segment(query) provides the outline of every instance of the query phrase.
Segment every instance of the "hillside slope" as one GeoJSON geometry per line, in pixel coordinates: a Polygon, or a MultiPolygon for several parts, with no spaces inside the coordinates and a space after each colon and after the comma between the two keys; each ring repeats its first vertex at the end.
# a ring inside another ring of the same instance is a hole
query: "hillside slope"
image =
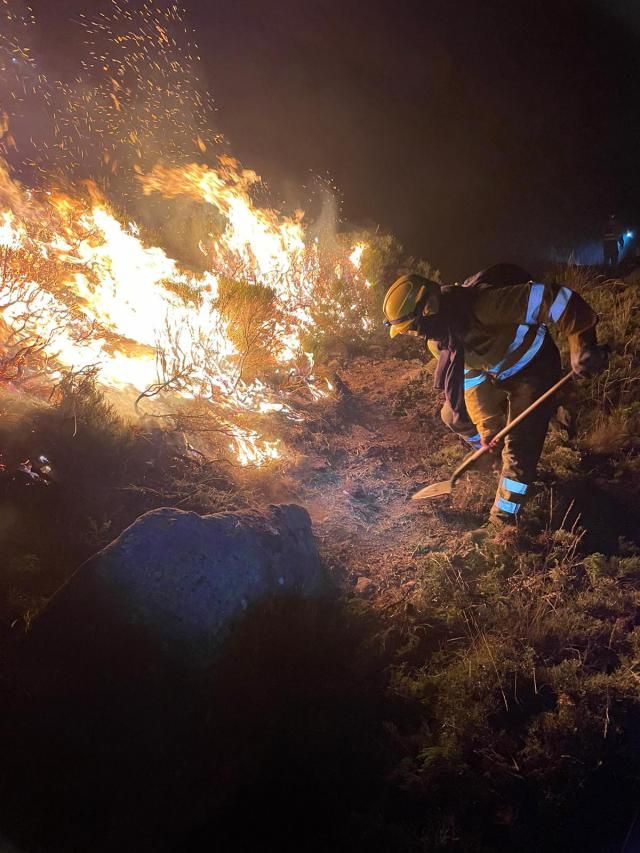
{"type": "MultiPolygon", "coordinates": [[[[239,701],[254,702],[256,718],[247,747],[264,757],[222,818],[218,814],[192,844],[198,850],[213,831],[233,836],[250,803],[269,823],[281,798],[296,800],[312,790],[320,813],[325,806],[340,811],[325,847],[319,834],[309,849],[376,849],[370,838],[387,839],[388,849],[414,851],[634,850],[640,771],[640,531],[638,524],[640,392],[640,296],[634,285],[588,278],[571,269],[563,274],[601,313],[601,335],[613,348],[609,369],[592,381],[573,385],[559,400],[532,500],[521,528],[480,549],[465,540],[464,533],[484,520],[493,498],[498,473],[487,471],[468,474],[450,498],[419,504],[408,501],[415,488],[446,477],[467,451],[439,420],[440,401],[417,343],[378,349],[333,365],[335,396],[309,408],[305,418],[286,425],[287,461],[277,468],[243,472],[211,464],[168,435],[123,425],[91,385],[69,389],[55,407],[38,407],[3,396],[1,511],[6,558],[3,570],[3,648],[78,563],[146,510],[163,505],[208,512],[270,501],[297,501],[309,508],[322,552],[339,589],[340,618],[298,616],[262,625],[252,637],[239,701]],[[47,487],[16,471],[16,462],[42,449],[53,462],[55,477],[47,487]]],[[[311,833],[311,817],[300,811],[295,831],[311,833]]],[[[278,840],[278,822],[261,829],[278,840]]],[[[211,789],[221,784],[212,770],[211,789]]]]}

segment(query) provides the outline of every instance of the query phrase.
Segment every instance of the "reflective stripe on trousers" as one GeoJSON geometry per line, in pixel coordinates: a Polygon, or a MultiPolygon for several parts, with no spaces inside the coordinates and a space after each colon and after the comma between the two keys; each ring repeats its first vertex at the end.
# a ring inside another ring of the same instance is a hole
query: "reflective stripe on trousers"
{"type": "MultiPolygon", "coordinates": [[[[506,436],[502,456],[502,471],[491,515],[506,521],[513,521],[519,512],[522,505],[530,496],[531,486],[536,476],[537,465],[545,440],[549,419],[558,402],[552,397],[533,410],[525,420],[506,436]]],[[[553,384],[560,376],[560,356],[551,338],[548,334],[539,354],[533,363],[513,377],[494,386],[495,395],[488,399],[496,410],[508,405],[508,419],[511,420],[521,413],[553,384]]]]}
{"type": "Polygon", "coordinates": [[[505,513],[510,516],[516,516],[521,507],[523,496],[528,492],[528,485],[519,481],[503,476],[500,481],[498,492],[494,506],[498,512],[505,513]]]}

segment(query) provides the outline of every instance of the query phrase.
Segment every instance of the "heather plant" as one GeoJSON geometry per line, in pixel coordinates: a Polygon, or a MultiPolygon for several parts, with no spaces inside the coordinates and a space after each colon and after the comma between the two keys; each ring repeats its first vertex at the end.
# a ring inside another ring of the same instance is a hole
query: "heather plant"
{"type": "Polygon", "coordinates": [[[437,833],[432,825],[433,850],[456,849],[445,828],[455,826],[458,836],[468,840],[464,849],[546,849],[555,832],[567,849],[601,849],[602,835],[587,837],[594,825],[584,810],[597,791],[603,810],[625,811],[631,821],[639,764],[630,752],[640,690],[638,675],[636,611],[640,601],[639,559],[580,555],[581,532],[560,530],[538,536],[519,549],[498,544],[486,548],[417,555],[419,584],[406,625],[411,642],[400,648],[394,686],[403,695],[422,704],[425,716],[420,729],[403,739],[408,756],[399,770],[408,786],[439,808],[437,833]],[[606,787],[616,775],[624,794],[613,804],[606,787]],[[450,796],[456,787],[465,797],[450,796]]]}
{"type": "Polygon", "coordinates": [[[304,340],[305,349],[312,352],[321,361],[337,356],[345,358],[388,343],[388,335],[382,324],[383,319],[382,306],[386,290],[396,277],[407,272],[417,272],[439,282],[440,274],[429,262],[408,257],[396,237],[376,231],[358,231],[336,236],[338,251],[334,254],[329,251],[320,252],[319,261],[323,271],[315,291],[311,313],[314,325],[307,330],[304,340]],[[349,257],[348,248],[356,245],[356,251],[349,257]]]}
{"type": "Polygon", "coordinates": [[[270,374],[277,365],[278,345],[277,328],[285,322],[278,305],[274,291],[262,285],[227,279],[222,279],[219,284],[218,307],[224,319],[228,322],[227,333],[229,340],[236,348],[238,364],[237,371],[237,381],[248,382],[270,374]]]}

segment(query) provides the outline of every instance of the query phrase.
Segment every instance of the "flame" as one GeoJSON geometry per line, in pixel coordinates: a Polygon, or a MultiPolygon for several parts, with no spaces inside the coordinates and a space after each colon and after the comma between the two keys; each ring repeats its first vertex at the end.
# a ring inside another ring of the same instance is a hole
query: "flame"
{"type": "MultiPolygon", "coordinates": [[[[121,221],[93,184],[71,194],[31,193],[12,180],[0,165],[0,258],[4,264],[0,279],[0,312],[8,343],[37,342],[37,351],[53,373],[97,365],[101,384],[112,389],[163,390],[183,399],[203,401],[213,409],[233,440],[233,451],[241,465],[258,465],[281,458],[279,442],[262,438],[259,429],[242,422],[247,417],[296,417],[281,388],[293,380],[315,400],[328,393],[313,380],[313,358],[304,350],[303,336],[315,327],[315,307],[320,298],[326,311],[339,318],[341,309],[333,306],[322,285],[322,265],[317,241],[308,240],[300,212],[291,218],[254,205],[250,189],[260,178],[228,158],[222,158],[218,169],[194,164],[172,168],[159,166],[139,178],[144,193],[173,198],[182,195],[214,207],[223,218],[223,230],[200,246],[209,267],[199,274],[184,268],[158,245],[147,245],[136,222],[121,221]],[[269,309],[256,328],[256,311],[251,305],[240,316],[226,310],[223,295],[228,280],[239,281],[254,294],[264,296],[269,309]],[[276,382],[246,372],[248,337],[263,336],[276,382]],[[251,327],[245,335],[243,321],[251,327]]],[[[338,260],[342,269],[350,259],[356,289],[366,283],[356,274],[366,245],[359,243],[338,260]]]]}
{"type": "Polygon", "coordinates": [[[196,43],[179,4],[136,4],[114,0],[97,15],[79,16],[83,34],[79,72],[64,80],[48,79],[28,47],[35,20],[29,11],[16,15],[7,0],[1,0],[0,64],[10,92],[2,106],[12,107],[12,116],[0,109],[0,152],[12,150],[12,124],[27,93],[51,117],[51,134],[21,141],[24,160],[40,174],[95,174],[103,187],[118,186],[117,203],[129,208],[148,195],[151,204],[182,197],[213,221],[212,233],[193,241],[201,251],[197,271],[182,264],[145,232],[143,225],[122,217],[92,183],[65,185],[65,192],[27,189],[15,181],[0,158],[0,381],[54,380],[65,371],[97,370],[103,388],[134,393],[145,404],[207,412],[241,465],[259,465],[283,457],[272,427],[300,417],[298,399],[317,400],[328,397],[326,384],[316,381],[311,350],[325,329],[337,332],[347,323],[360,334],[370,326],[370,284],[359,271],[367,242],[310,239],[302,211],[288,217],[253,202],[261,178],[229,157],[220,157],[216,166],[187,162],[219,150],[220,136],[212,130],[213,101],[199,84],[199,59],[196,43]]]}
{"type": "Polygon", "coordinates": [[[357,243],[354,247],[350,255],[349,254],[349,259],[354,267],[359,270],[361,266],[362,256],[366,248],[366,244],[362,243],[357,243]]]}
{"type": "MultiPolygon", "coordinates": [[[[350,262],[357,271],[361,271],[362,258],[364,253],[367,248],[367,243],[360,242],[355,245],[349,257],[350,262]]],[[[366,330],[372,329],[373,325],[369,318],[363,318],[363,328],[366,330]]],[[[365,277],[364,282],[366,288],[372,288],[372,283],[365,277]]]]}
{"type": "Polygon", "coordinates": [[[316,245],[306,246],[301,212],[296,219],[278,216],[275,211],[256,209],[249,195],[249,188],[260,180],[253,170],[239,170],[237,162],[229,157],[221,157],[218,171],[196,163],[184,168],[168,168],[156,166],[149,175],[140,178],[146,196],[159,191],[166,199],[183,195],[212,204],[226,219],[226,228],[220,240],[214,247],[218,251],[230,253],[242,266],[243,273],[274,288],[280,300],[294,307],[298,319],[303,322],[309,322],[309,316],[304,310],[304,305],[311,300],[318,271],[316,245]]]}
{"type": "Polygon", "coordinates": [[[244,467],[251,465],[259,466],[267,461],[274,461],[281,458],[281,453],[277,442],[261,440],[258,434],[252,431],[244,431],[237,429],[234,434],[235,446],[230,444],[230,449],[235,452],[239,463],[244,467]]]}

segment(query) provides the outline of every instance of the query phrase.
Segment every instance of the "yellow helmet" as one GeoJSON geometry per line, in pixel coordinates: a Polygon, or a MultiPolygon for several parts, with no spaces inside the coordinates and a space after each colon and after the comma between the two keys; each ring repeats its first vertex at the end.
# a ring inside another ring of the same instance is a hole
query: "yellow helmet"
{"type": "Polygon", "coordinates": [[[386,318],[383,324],[389,328],[391,337],[412,331],[415,323],[419,316],[427,316],[438,312],[440,300],[440,286],[436,283],[417,274],[402,275],[391,285],[386,294],[383,304],[383,311],[386,318]]]}

